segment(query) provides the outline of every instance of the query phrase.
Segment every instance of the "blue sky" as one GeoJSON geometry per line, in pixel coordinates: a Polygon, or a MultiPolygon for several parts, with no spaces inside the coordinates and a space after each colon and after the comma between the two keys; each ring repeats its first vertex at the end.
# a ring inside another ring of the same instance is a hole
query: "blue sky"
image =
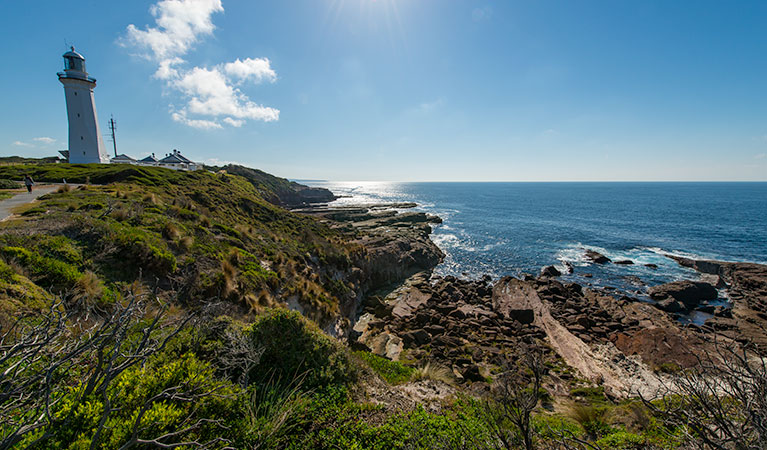
{"type": "Polygon", "coordinates": [[[345,180],[439,181],[660,180],[767,180],[767,1],[688,1],[290,0],[258,1],[232,0],[96,1],[62,2],[32,0],[0,3],[6,67],[0,74],[5,91],[0,136],[2,154],[49,156],[66,147],[67,129],[63,89],[55,75],[62,67],[66,41],[86,56],[89,73],[98,80],[96,103],[103,130],[111,113],[118,122],[118,150],[130,155],[165,154],[175,147],[192,159],[210,162],[237,162],[291,178],[345,180]]]}

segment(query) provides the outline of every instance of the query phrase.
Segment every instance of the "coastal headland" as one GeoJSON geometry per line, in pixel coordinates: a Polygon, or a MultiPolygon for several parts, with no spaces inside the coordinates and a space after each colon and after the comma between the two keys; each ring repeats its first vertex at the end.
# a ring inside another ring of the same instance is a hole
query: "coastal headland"
{"type": "MultiPolygon", "coordinates": [[[[53,447],[81,440],[86,443],[160,440],[164,446],[203,440],[213,447],[308,448],[490,448],[505,440],[518,447],[563,448],[581,441],[600,448],[686,448],[703,432],[686,429],[659,403],[670,396],[685,402],[690,394],[679,381],[715,363],[729,364],[727,349],[747,355],[746,361],[760,360],[767,351],[767,265],[673,258],[700,273],[697,278],[646,287],[650,300],[620,290],[585,286],[563,280],[561,267],[543,267],[538,275],[466,278],[433,275],[446,254],[429,238],[440,217],[414,210],[414,202],[334,207],[335,194],[323,188],[311,188],[246,167],[231,165],[192,172],[124,165],[27,164],[0,166],[0,179],[18,180],[27,173],[39,182],[71,182],[17,210],[15,217],[0,224],[0,325],[6,357],[0,365],[11,377],[3,389],[23,403],[0,401],[2,448],[41,439],[53,447]],[[45,362],[15,352],[14,342],[37,342],[35,333],[55,337],[40,347],[45,362]],[[99,341],[88,340],[96,328],[127,324],[99,341]],[[61,402],[32,394],[45,383],[61,402]],[[163,418],[155,430],[143,418],[148,410],[163,418]],[[67,373],[79,373],[93,382],[80,385],[67,373]],[[50,379],[38,374],[38,365],[59,375],[50,379]],[[116,365],[101,365],[105,354],[115,358],[116,365]],[[526,422],[513,422],[519,411],[527,411],[526,422]],[[703,322],[686,320],[693,314],[704,315],[703,322]],[[135,352],[112,352],[122,344],[135,352]],[[35,412],[52,407],[52,417],[35,412]]],[[[593,264],[632,265],[589,250],[584,256],[593,264]]],[[[760,431],[752,426],[741,435],[757,443],[760,431]]],[[[742,406],[742,400],[729,395],[728,401],[742,406]]]]}

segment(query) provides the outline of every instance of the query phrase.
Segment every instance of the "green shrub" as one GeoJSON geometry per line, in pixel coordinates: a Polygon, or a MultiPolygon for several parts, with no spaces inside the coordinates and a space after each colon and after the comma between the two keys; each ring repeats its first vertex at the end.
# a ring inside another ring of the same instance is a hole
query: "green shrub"
{"type": "Polygon", "coordinates": [[[302,387],[307,390],[334,385],[343,385],[355,379],[356,372],[347,349],[321,331],[317,326],[296,312],[282,309],[274,309],[265,313],[252,325],[251,336],[255,343],[264,350],[259,363],[252,371],[250,379],[264,384],[270,380],[279,380],[290,383],[297,378],[303,379],[302,387]]]}
{"type": "Polygon", "coordinates": [[[573,397],[579,398],[588,404],[596,404],[600,405],[606,403],[607,399],[606,399],[604,391],[604,387],[599,386],[597,387],[580,387],[574,388],[570,390],[570,396],[573,397]]]}
{"type": "Polygon", "coordinates": [[[541,414],[533,416],[532,421],[532,425],[536,435],[548,440],[557,440],[561,435],[580,437],[584,434],[585,430],[576,422],[565,417],[559,416],[541,414]]]}
{"type": "Polygon", "coordinates": [[[605,418],[606,408],[602,407],[597,407],[589,405],[574,405],[571,410],[571,417],[591,436],[597,438],[604,436],[614,431],[607,422],[605,418]]]}
{"type": "Polygon", "coordinates": [[[15,273],[13,269],[0,259],[0,281],[5,282],[11,282],[15,273]]]}
{"type": "Polygon", "coordinates": [[[21,183],[14,181],[6,179],[0,179],[0,189],[17,189],[21,187],[21,183]]]}
{"type": "Polygon", "coordinates": [[[81,278],[82,274],[75,266],[56,259],[44,257],[25,248],[8,246],[0,248],[0,253],[7,259],[15,260],[32,274],[39,284],[52,286],[58,289],[65,288],[63,289],[71,288],[81,278]]]}
{"type": "Polygon", "coordinates": [[[390,360],[366,351],[358,351],[354,354],[364,361],[382,378],[390,384],[399,384],[410,381],[416,373],[416,369],[406,366],[399,362],[390,360]]]}
{"type": "MultiPolygon", "coordinates": [[[[209,365],[197,359],[194,355],[186,354],[178,358],[168,359],[164,355],[160,355],[148,364],[129,369],[121,374],[106,390],[112,404],[120,406],[113,409],[104,426],[97,448],[118,448],[127,443],[140,410],[145,409],[139,432],[142,439],[158,437],[166,433],[175,432],[200,419],[218,419],[225,428],[209,423],[168,439],[165,443],[182,442],[189,439],[210,440],[216,436],[229,435],[237,428],[237,410],[234,399],[237,391],[233,386],[217,381],[209,365]],[[188,393],[210,393],[190,402],[182,396],[175,398],[167,396],[152,401],[153,396],[179,385],[188,393]]],[[[66,392],[51,412],[54,419],[53,424],[43,430],[51,436],[34,447],[44,449],[77,449],[90,447],[103,412],[104,405],[102,395],[96,393],[91,398],[79,399],[83,386],[75,385],[66,392]]],[[[39,436],[31,433],[26,439],[30,441],[39,436]]],[[[21,443],[20,448],[26,448],[27,443],[21,443]]]]}
{"type": "Polygon", "coordinates": [[[646,447],[646,440],[643,436],[621,430],[608,435],[600,439],[596,442],[600,447],[608,449],[642,449],[646,447]]]}

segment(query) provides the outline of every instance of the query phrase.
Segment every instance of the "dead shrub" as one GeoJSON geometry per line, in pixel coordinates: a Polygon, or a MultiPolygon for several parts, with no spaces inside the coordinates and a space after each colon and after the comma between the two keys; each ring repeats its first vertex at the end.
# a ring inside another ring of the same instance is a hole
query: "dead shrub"
{"type": "Polygon", "coordinates": [[[116,220],[121,222],[129,219],[130,217],[130,212],[127,208],[123,207],[119,207],[117,208],[116,208],[112,211],[111,216],[116,220]]]}
{"type": "Polygon", "coordinates": [[[76,302],[81,303],[88,307],[92,306],[98,302],[103,296],[105,288],[104,284],[94,272],[90,271],[86,271],[77,281],[74,287],[73,298],[76,302]]]}
{"type": "Polygon", "coordinates": [[[162,231],[162,235],[168,240],[173,241],[177,240],[181,236],[181,232],[179,227],[172,223],[166,223],[163,227],[162,231]]]}
{"type": "Polygon", "coordinates": [[[190,236],[185,236],[181,238],[180,238],[178,242],[178,245],[180,249],[184,251],[188,251],[191,249],[194,244],[194,238],[190,236]]]}

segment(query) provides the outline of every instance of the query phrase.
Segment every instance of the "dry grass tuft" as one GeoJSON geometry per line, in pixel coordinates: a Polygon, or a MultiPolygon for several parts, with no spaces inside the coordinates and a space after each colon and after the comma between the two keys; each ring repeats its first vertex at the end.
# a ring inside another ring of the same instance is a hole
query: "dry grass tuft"
{"type": "Polygon", "coordinates": [[[70,191],[70,187],[68,184],[64,184],[58,188],[56,192],[59,193],[66,193],[70,191]]]}
{"type": "Polygon", "coordinates": [[[168,222],[163,226],[162,233],[164,237],[168,240],[173,241],[177,240],[181,236],[181,232],[178,226],[172,223],[168,222]]]}
{"type": "Polygon", "coordinates": [[[185,236],[180,239],[179,238],[178,244],[179,248],[184,251],[189,251],[192,247],[194,244],[194,238],[190,236],[185,236]]]}
{"type": "Polygon", "coordinates": [[[223,280],[223,290],[222,295],[225,299],[230,296],[235,292],[237,287],[236,274],[236,269],[228,260],[224,260],[221,264],[222,268],[223,280]]]}
{"type": "Polygon", "coordinates": [[[228,254],[227,259],[228,262],[235,266],[239,266],[241,263],[241,253],[235,248],[231,248],[228,254]]]}
{"type": "Polygon", "coordinates": [[[152,193],[148,193],[143,197],[143,201],[146,203],[152,204],[153,205],[157,205],[158,203],[157,197],[152,193]]]}
{"type": "Polygon", "coordinates": [[[89,306],[91,306],[101,299],[104,293],[105,288],[103,283],[95,273],[91,271],[86,271],[77,281],[74,289],[73,296],[74,300],[81,302],[89,306]]]}
{"type": "Polygon", "coordinates": [[[429,379],[434,381],[438,381],[452,386],[455,385],[455,378],[451,370],[444,366],[430,362],[428,362],[423,366],[417,368],[413,379],[417,381],[420,380],[429,379]]]}
{"type": "Polygon", "coordinates": [[[120,221],[124,221],[129,219],[130,217],[130,212],[127,208],[123,207],[118,207],[112,211],[111,215],[115,220],[120,221]]]}

